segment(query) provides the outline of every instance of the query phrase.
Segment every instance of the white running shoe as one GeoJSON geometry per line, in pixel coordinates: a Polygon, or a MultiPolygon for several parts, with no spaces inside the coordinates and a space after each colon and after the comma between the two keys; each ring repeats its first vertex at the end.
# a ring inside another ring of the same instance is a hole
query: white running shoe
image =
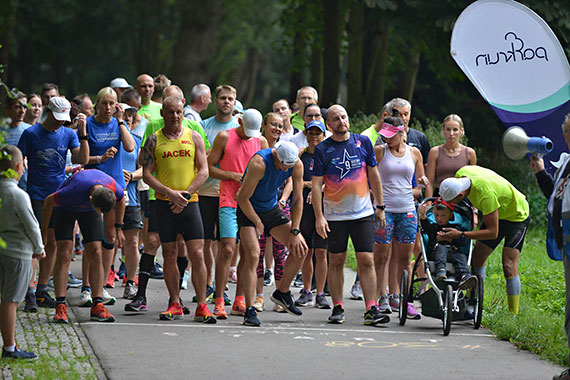
{"type": "Polygon", "coordinates": [[[79,301],[79,306],[82,307],[91,307],[92,305],[92,300],[91,291],[89,290],[83,290],[81,293],[79,301]]]}
{"type": "Polygon", "coordinates": [[[103,288],[102,297],[102,303],[105,305],[112,305],[116,302],[116,298],[110,295],[105,287],[103,288]]]}

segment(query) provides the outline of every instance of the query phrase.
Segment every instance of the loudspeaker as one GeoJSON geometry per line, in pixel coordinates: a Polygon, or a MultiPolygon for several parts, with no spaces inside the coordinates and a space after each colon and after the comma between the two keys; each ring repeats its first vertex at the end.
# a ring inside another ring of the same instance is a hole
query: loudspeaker
{"type": "Polygon", "coordinates": [[[521,127],[513,126],[506,130],[502,137],[502,144],[504,153],[510,160],[518,160],[522,158],[528,153],[535,154],[542,156],[552,151],[553,149],[553,143],[548,137],[528,137],[525,131],[521,127]]]}

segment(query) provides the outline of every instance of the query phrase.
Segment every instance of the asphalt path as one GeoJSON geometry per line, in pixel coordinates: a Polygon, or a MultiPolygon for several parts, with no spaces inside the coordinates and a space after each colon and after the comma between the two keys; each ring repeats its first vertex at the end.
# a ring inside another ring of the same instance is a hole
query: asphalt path
{"type": "MultiPolygon", "coordinates": [[[[345,325],[332,325],[325,323],[331,311],[305,307],[301,317],[271,311],[273,303],[268,299],[274,287],[265,287],[264,291],[267,310],[258,314],[262,324],[259,328],[242,326],[243,317],[232,316],[211,326],[192,321],[195,304],[187,303],[192,308],[192,314],[176,321],[159,321],[159,315],[167,306],[168,294],[163,280],[150,280],[147,295],[149,311],[140,313],[126,313],[123,306],[130,301],[121,298],[124,287],[119,283],[109,292],[117,298],[117,303],[109,308],[116,318],[116,323],[89,322],[89,308],[78,308],[79,289],[69,289],[68,296],[76,322],[84,331],[108,378],[113,379],[160,379],[185,378],[194,379],[215,378],[248,379],[261,377],[275,379],[362,379],[374,377],[381,379],[550,379],[563,369],[526,352],[518,350],[512,343],[497,340],[487,329],[474,330],[472,321],[453,322],[450,336],[442,336],[442,321],[423,316],[420,321],[408,320],[404,326],[399,326],[396,313],[392,313],[390,322],[379,327],[363,326],[364,302],[348,299],[348,291],[354,279],[354,272],[345,270],[345,325]]],[[[190,300],[195,293],[191,287],[182,291],[183,300],[190,300]]],[[[80,276],[80,260],[72,264],[73,273],[80,276]]],[[[229,294],[233,298],[235,285],[231,284],[229,294]]],[[[294,295],[298,295],[299,289],[292,288],[294,295]]]]}

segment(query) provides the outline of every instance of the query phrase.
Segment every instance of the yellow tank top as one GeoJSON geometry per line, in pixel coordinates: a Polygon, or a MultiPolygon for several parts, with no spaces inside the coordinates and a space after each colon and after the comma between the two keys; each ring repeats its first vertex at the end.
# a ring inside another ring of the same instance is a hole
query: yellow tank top
{"type": "MultiPolygon", "coordinates": [[[[155,176],[161,183],[173,190],[186,190],[191,184],[196,177],[195,156],[195,147],[192,137],[192,130],[187,128],[183,128],[182,136],[175,140],[171,140],[166,137],[161,129],[156,132],[157,144],[155,150],[155,176]]],[[[155,192],[157,199],[169,201],[169,198],[162,194],[155,192]]],[[[189,202],[198,202],[198,192],[191,195],[189,202]]]]}

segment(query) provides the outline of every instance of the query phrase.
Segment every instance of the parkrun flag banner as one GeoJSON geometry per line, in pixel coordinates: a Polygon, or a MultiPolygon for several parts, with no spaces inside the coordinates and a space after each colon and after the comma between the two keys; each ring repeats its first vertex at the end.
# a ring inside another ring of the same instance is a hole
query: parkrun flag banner
{"type": "Polygon", "coordinates": [[[473,3],[464,10],[456,21],[451,37],[451,54],[455,61],[506,126],[521,126],[530,137],[548,137],[554,142],[554,150],[545,157],[545,165],[551,174],[555,168],[551,163],[558,161],[562,152],[567,149],[561,131],[561,126],[566,114],[570,113],[570,68],[565,54],[557,38],[543,19],[526,6],[511,0],[480,0],[473,3]]]}

